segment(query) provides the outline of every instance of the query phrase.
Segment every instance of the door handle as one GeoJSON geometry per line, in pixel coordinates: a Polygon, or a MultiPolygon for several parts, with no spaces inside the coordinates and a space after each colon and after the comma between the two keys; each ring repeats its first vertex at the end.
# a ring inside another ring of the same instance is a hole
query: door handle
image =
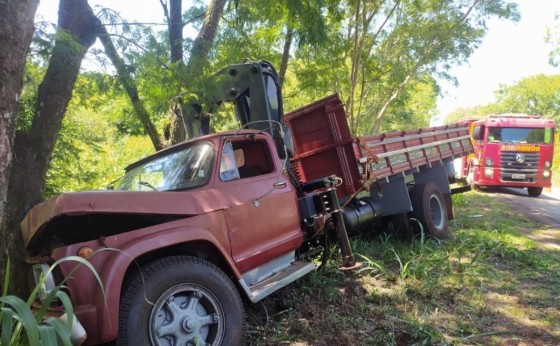
{"type": "Polygon", "coordinates": [[[285,181],[278,181],[273,184],[274,188],[278,188],[276,189],[282,188],[286,188],[287,186],[287,182],[285,181]]]}

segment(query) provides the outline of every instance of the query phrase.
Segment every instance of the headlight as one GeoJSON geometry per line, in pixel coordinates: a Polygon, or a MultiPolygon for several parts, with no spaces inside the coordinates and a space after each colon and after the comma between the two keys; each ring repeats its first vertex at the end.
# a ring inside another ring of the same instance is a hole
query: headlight
{"type": "Polygon", "coordinates": [[[93,255],[93,249],[89,247],[84,246],[79,249],[77,255],[82,258],[87,260],[88,259],[93,255]]]}
{"type": "Polygon", "coordinates": [[[485,166],[493,167],[494,163],[493,159],[489,158],[486,158],[485,162],[485,166]]]}
{"type": "Polygon", "coordinates": [[[543,173],[543,177],[547,178],[550,177],[551,173],[550,175],[550,171],[546,170],[544,170],[543,173]]]}
{"type": "Polygon", "coordinates": [[[551,161],[545,161],[544,166],[546,168],[550,168],[551,166],[551,161]]]}
{"type": "Polygon", "coordinates": [[[494,169],[490,167],[486,167],[484,171],[485,172],[485,176],[490,177],[488,178],[492,178],[494,173],[494,169]]]}

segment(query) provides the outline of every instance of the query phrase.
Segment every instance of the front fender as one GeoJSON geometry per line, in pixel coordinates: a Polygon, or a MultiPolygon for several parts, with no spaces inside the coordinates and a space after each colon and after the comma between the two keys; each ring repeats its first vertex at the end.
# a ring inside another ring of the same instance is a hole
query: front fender
{"type": "Polygon", "coordinates": [[[95,255],[88,259],[90,263],[95,269],[103,284],[102,289],[91,271],[85,267],[69,262],[65,262],[60,265],[60,271],[70,292],[75,309],[75,313],[86,329],[88,336],[86,344],[96,344],[111,341],[116,337],[118,329],[118,313],[121,291],[125,274],[136,258],[149,253],[178,245],[195,241],[210,244],[222,258],[229,267],[234,276],[239,278],[240,274],[231,258],[231,249],[226,225],[222,211],[216,211],[135,230],[99,239],[58,248],[54,250],[51,256],[54,260],[77,255],[82,247],[87,247],[93,249],[95,255]]]}
{"type": "Polygon", "coordinates": [[[98,337],[99,342],[107,342],[112,340],[118,335],[118,313],[120,302],[120,295],[126,270],[133,264],[134,259],[153,251],[163,249],[175,245],[187,243],[193,241],[205,241],[213,245],[218,251],[221,256],[228,264],[235,276],[239,278],[240,274],[237,270],[230,256],[213,234],[206,229],[191,227],[182,227],[165,231],[165,238],[158,234],[149,234],[124,244],[118,244],[118,240],[107,238],[104,244],[109,248],[120,249],[109,256],[98,273],[104,285],[106,296],[100,288],[95,291],[94,305],[97,307],[98,337]]]}

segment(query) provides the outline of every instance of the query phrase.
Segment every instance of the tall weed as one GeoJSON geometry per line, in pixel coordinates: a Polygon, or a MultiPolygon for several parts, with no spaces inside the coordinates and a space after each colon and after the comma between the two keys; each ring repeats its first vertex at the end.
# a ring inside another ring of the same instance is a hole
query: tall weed
{"type": "Polygon", "coordinates": [[[17,345],[57,345],[72,346],[71,335],[74,320],[74,310],[69,297],[65,291],[64,281],[47,292],[46,285],[46,280],[49,274],[60,264],[68,261],[77,262],[74,272],[80,266],[84,265],[91,270],[101,287],[101,280],[94,268],[87,260],[77,256],[71,256],[57,261],[50,266],[46,274],[41,274],[39,281],[26,301],[18,297],[8,294],[8,288],[10,273],[10,260],[7,258],[7,267],[4,282],[4,287],[0,301],[0,346],[17,345]],[[48,308],[57,301],[61,303],[65,312],[65,318],[47,317],[48,308]],[[42,301],[41,307],[33,310],[33,304],[39,296],[42,301]]]}

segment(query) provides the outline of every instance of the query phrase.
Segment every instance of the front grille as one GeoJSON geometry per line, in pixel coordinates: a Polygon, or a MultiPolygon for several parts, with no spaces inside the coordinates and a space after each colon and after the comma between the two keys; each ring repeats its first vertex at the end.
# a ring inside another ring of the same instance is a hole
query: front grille
{"type": "Polygon", "coordinates": [[[502,181],[527,182],[535,182],[537,176],[540,153],[531,153],[509,152],[502,152],[500,166],[500,177],[502,181]]]}

